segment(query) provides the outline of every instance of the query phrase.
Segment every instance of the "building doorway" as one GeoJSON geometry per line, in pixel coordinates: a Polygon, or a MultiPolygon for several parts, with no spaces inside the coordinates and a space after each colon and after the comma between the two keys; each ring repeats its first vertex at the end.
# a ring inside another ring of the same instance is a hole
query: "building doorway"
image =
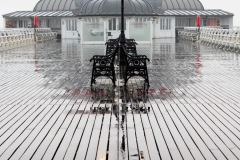
{"type": "MultiPolygon", "coordinates": [[[[109,18],[108,21],[108,38],[114,39],[118,38],[121,32],[121,18],[109,18]]],[[[126,18],[124,18],[124,30],[126,30],[126,18]]]]}

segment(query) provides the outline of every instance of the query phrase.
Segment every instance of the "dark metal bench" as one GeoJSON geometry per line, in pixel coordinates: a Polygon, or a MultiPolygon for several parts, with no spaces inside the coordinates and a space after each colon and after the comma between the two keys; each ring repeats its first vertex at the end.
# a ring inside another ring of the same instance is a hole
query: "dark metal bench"
{"type": "Polygon", "coordinates": [[[148,56],[142,55],[130,55],[126,48],[126,46],[120,46],[123,48],[125,55],[125,70],[124,81],[125,85],[126,85],[129,79],[134,76],[139,76],[143,78],[145,83],[144,84],[144,89],[149,88],[149,81],[147,67],[147,61],[151,61],[146,57],[148,56]]]}
{"type": "Polygon", "coordinates": [[[93,60],[93,65],[91,82],[91,86],[96,82],[96,78],[102,76],[104,76],[110,78],[115,86],[116,77],[115,75],[114,64],[115,56],[121,57],[119,55],[119,54],[123,54],[124,60],[125,62],[123,73],[124,82],[125,86],[126,86],[129,79],[134,76],[139,76],[143,78],[144,80],[144,89],[147,91],[149,87],[149,81],[147,67],[147,61],[151,61],[144,55],[137,55],[136,47],[136,43],[132,41],[133,42],[127,42],[126,45],[122,46],[123,45],[118,45],[118,41],[111,41],[113,42],[108,41],[106,44],[107,46],[106,51],[106,55],[94,55],[90,60],[91,63],[93,60]],[[123,49],[123,52],[119,51],[123,49]],[[118,55],[117,52],[119,53],[118,55]]]}
{"type": "Polygon", "coordinates": [[[90,60],[91,63],[93,60],[92,76],[91,81],[91,85],[96,82],[96,78],[102,76],[103,76],[107,77],[111,79],[115,87],[116,76],[115,75],[114,65],[114,61],[117,49],[117,47],[112,51],[113,52],[106,55],[94,55],[90,60]]]}
{"type": "Polygon", "coordinates": [[[133,53],[131,54],[137,55],[137,51],[136,46],[137,44],[134,39],[126,39],[126,46],[125,44],[126,48],[126,49],[128,53],[133,53]]]}
{"type": "Polygon", "coordinates": [[[110,54],[114,51],[117,46],[119,42],[119,38],[115,39],[110,39],[105,43],[106,47],[106,55],[110,54]]]}

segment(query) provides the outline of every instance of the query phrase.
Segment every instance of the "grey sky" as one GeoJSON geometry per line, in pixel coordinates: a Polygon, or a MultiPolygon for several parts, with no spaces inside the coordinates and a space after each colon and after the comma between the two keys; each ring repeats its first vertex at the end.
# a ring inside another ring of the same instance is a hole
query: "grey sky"
{"type": "MultiPolygon", "coordinates": [[[[225,1],[215,0],[200,0],[202,3],[205,9],[221,9],[229,12],[234,13],[235,17],[234,15],[233,25],[236,26],[240,26],[240,19],[239,0],[229,0],[225,1]]],[[[39,0],[0,0],[0,28],[4,27],[3,26],[3,20],[2,15],[8,13],[16,11],[26,11],[33,10],[33,9],[35,5],[39,0]]]]}

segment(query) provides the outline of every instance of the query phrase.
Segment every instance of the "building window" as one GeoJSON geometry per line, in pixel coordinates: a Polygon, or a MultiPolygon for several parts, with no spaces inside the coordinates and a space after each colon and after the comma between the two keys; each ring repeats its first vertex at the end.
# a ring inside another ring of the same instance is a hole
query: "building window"
{"type": "Polygon", "coordinates": [[[77,31],[77,23],[76,19],[69,19],[67,20],[66,21],[66,30],[69,31],[77,31]]]}
{"type": "Polygon", "coordinates": [[[135,17],[135,22],[144,22],[151,21],[151,18],[149,17],[135,17]]]}
{"type": "Polygon", "coordinates": [[[160,18],[160,30],[171,30],[171,19],[169,18],[160,18]]]}
{"type": "Polygon", "coordinates": [[[49,27],[52,28],[61,28],[61,19],[49,19],[49,20],[48,24],[49,22],[49,27]]]}
{"type": "Polygon", "coordinates": [[[111,18],[108,20],[109,24],[108,30],[116,30],[117,28],[116,29],[117,24],[115,23],[117,23],[116,18],[111,18]]]}
{"type": "Polygon", "coordinates": [[[19,28],[27,28],[28,26],[27,20],[19,20],[19,28]]]}
{"type": "Polygon", "coordinates": [[[184,27],[195,26],[195,18],[189,18],[185,17],[187,18],[176,18],[176,21],[175,26],[178,27],[184,27]]]}

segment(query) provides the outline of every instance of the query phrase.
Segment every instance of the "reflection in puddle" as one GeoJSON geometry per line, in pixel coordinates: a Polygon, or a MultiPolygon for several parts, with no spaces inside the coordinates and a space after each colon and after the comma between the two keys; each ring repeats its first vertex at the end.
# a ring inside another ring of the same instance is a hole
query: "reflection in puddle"
{"type": "MultiPolygon", "coordinates": [[[[13,80],[17,81],[21,79],[25,82],[33,78],[40,83],[36,84],[42,89],[61,89],[67,91],[57,97],[59,98],[69,98],[80,95],[83,91],[83,87],[90,87],[89,83],[91,75],[91,64],[89,60],[94,54],[105,54],[105,45],[81,45],[79,40],[67,40],[55,41],[25,46],[5,51],[0,52],[1,85],[13,80]],[[9,70],[18,76],[15,77],[9,74],[9,70]]],[[[149,78],[150,82],[149,95],[157,95],[159,99],[167,100],[170,96],[175,97],[184,96],[183,89],[176,94],[176,90],[181,89],[186,86],[207,82],[219,82],[223,80],[220,73],[228,73],[230,70],[232,74],[237,72],[240,68],[238,54],[214,49],[191,42],[181,41],[176,42],[175,39],[154,39],[152,45],[140,44],[137,47],[138,54],[145,54],[151,60],[148,64],[149,78]],[[213,74],[216,76],[210,78],[208,77],[213,74]],[[212,70],[213,66],[217,69],[212,70]]],[[[147,97],[143,90],[136,85],[124,92],[124,88],[118,88],[118,91],[114,91],[108,87],[96,89],[93,95],[93,100],[99,100],[101,104],[112,103],[121,100],[121,103],[134,103],[145,102],[147,97]],[[117,93],[120,95],[113,95],[117,93]]],[[[46,99],[51,98],[56,98],[53,93],[46,95],[46,99]]]]}

